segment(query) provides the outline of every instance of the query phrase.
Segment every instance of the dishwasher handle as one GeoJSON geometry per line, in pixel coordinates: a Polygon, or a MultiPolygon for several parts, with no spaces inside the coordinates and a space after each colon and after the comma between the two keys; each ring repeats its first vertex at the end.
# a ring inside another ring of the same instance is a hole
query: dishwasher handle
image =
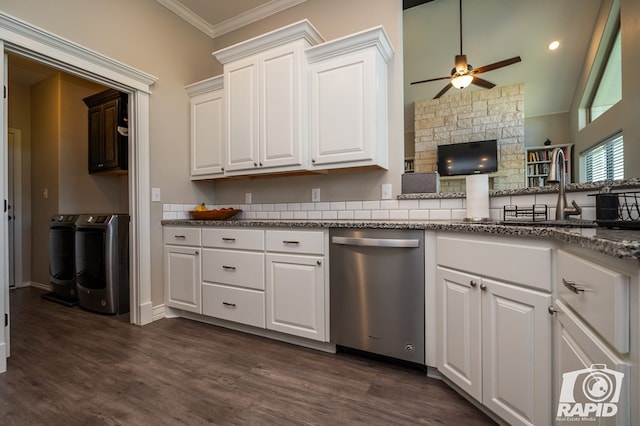
{"type": "Polygon", "coordinates": [[[358,246],[378,247],[401,248],[410,248],[419,247],[420,240],[416,239],[400,239],[378,238],[343,237],[333,236],[332,239],[332,243],[336,244],[358,246]]]}

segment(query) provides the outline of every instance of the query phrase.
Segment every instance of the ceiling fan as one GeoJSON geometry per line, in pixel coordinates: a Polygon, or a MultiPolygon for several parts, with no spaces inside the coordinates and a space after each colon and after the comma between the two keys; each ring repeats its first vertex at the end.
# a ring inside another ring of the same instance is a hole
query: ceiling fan
{"type": "Polygon", "coordinates": [[[450,76],[429,79],[412,82],[411,85],[441,80],[449,79],[450,81],[433,99],[437,99],[447,92],[452,87],[462,89],[472,84],[489,89],[495,87],[495,84],[476,76],[480,74],[520,62],[521,58],[518,56],[487,65],[477,68],[473,68],[467,61],[466,55],[463,54],[462,43],[462,0],[460,0],[459,14],[460,18],[460,54],[455,56],[455,66],[452,70],[450,76]]]}

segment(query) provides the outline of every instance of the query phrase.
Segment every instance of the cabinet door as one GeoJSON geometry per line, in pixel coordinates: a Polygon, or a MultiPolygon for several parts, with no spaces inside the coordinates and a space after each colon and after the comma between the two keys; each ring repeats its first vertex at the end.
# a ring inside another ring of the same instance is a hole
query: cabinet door
{"type": "Polygon", "coordinates": [[[104,169],[111,169],[119,167],[119,142],[117,129],[119,112],[119,101],[118,99],[106,102],[103,106],[103,139],[102,162],[104,169]]]}
{"type": "Polygon", "coordinates": [[[442,374],[478,401],[482,401],[482,344],[480,279],[476,276],[444,268],[437,267],[437,317],[438,321],[437,328],[439,335],[437,350],[437,367],[442,374]]]}
{"type": "Polygon", "coordinates": [[[224,112],[223,95],[224,91],[221,89],[195,96],[190,99],[191,116],[191,179],[199,179],[210,178],[223,173],[224,125],[224,112]]]}
{"type": "Polygon", "coordinates": [[[260,56],[260,167],[274,167],[293,166],[301,164],[301,149],[302,135],[300,123],[301,115],[301,81],[302,77],[301,66],[301,48],[294,46],[284,46],[270,50],[260,56]]]}
{"type": "Polygon", "coordinates": [[[103,130],[102,107],[100,105],[89,108],[88,117],[89,138],[88,145],[88,165],[89,173],[96,171],[100,171],[104,155],[103,152],[103,130]]]}
{"type": "Polygon", "coordinates": [[[243,170],[250,170],[258,167],[259,159],[259,113],[258,64],[255,56],[247,59],[238,61],[225,65],[224,79],[225,83],[224,93],[227,115],[225,119],[226,171],[243,170]]]}
{"type": "Polygon", "coordinates": [[[325,276],[324,257],[315,256],[275,255],[267,254],[267,277],[266,286],[267,304],[266,308],[267,320],[267,328],[285,333],[325,342],[325,276]]]}
{"type": "Polygon", "coordinates": [[[557,317],[555,323],[555,382],[556,396],[553,406],[553,415],[559,418],[565,417],[562,412],[558,412],[559,404],[563,394],[563,390],[567,391],[567,399],[572,398],[576,401],[592,402],[591,398],[598,400],[602,398],[602,402],[615,404],[617,411],[614,416],[592,417],[581,422],[573,421],[561,422],[582,425],[628,425],[638,423],[631,420],[630,389],[631,378],[630,371],[630,365],[624,361],[613,351],[574,313],[560,301],[556,301],[557,317]],[[605,372],[603,376],[607,385],[605,394],[596,398],[592,395],[586,395],[584,384],[588,379],[593,366],[604,367],[617,373],[605,372]],[[620,373],[624,375],[618,380],[615,376],[620,373]]]}
{"type": "Polygon", "coordinates": [[[386,138],[386,125],[381,128],[386,119],[386,76],[378,82],[375,55],[371,52],[361,52],[349,55],[344,55],[317,62],[311,65],[310,80],[311,105],[310,118],[311,156],[312,166],[316,167],[330,165],[339,166],[342,162],[352,166],[361,163],[376,163],[376,156],[387,154],[375,152],[379,138],[386,138]],[[378,107],[384,109],[384,118],[380,117],[378,107]],[[379,97],[382,92],[385,96],[379,97]]]}
{"type": "Polygon", "coordinates": [[[197,313],[202,313],[201,304],[201,272],[200,249],[192,247],[185,247],[165,245],[165,286],[167,306],[197,313]]]}
{"type": "Polygon", "coordinates": [[[550,404],[551,386],[551,329],[553,317],[548,310],[551,300],[551,295],[483,278],[481,286],[482,290],[482,309],[483,379],[482,400],[484,405],[512,425],[536,425],[549,424],[551,420],[550,404]]]}

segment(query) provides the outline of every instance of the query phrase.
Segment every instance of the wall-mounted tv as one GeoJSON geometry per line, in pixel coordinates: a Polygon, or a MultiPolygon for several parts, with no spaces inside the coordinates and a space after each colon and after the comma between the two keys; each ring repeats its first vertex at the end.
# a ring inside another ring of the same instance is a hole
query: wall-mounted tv
{"type": "Polygon", "coordinates": [[[441,176],[469,175],[473,174],[497,172],[497,140],[485,140],[472,142],[441,145],[437,146],[437,155],[438,171],[441,176]]]}

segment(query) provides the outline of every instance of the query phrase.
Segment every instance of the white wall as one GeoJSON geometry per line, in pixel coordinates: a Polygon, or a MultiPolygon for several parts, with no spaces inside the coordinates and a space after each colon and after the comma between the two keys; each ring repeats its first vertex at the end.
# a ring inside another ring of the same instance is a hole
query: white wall
{"type": "Polygon", "coordinates": [[[637,76],[640,65],[640,32],[638,28],[638,23],[640,19],[640,2],[636,0],[604,0],[582,75],[580,78],[570,113],[572,138],[575,142],[575,158],[578,159],[581,152],[621,130],[624,136],[625,172],[625,178],[640,177],[640,144],[637,140],[640,136],[640,122],[639,118],[640,104],[640,80],[637,76]],[[582,129],[580,123],[585,100],[583,96],[588,85],[588,79],[594,63],[597,49],[601,39],[607,17],[613,4],[620,3],[622,46],[622,100],[594,121],[582,129]]]}

